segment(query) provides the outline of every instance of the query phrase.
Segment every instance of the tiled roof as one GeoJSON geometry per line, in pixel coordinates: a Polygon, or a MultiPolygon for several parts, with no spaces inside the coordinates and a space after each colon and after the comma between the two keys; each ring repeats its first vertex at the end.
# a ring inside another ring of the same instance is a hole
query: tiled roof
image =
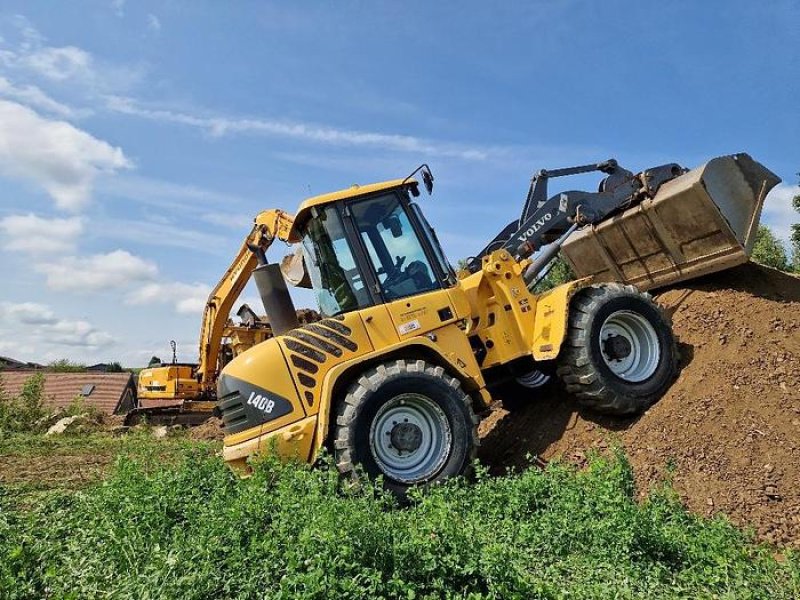
{"type": "Polygon", "coordinates": [[[0,365],[5,369],[38,369],[43,367],[36,363],[19,361],[10,357],[0,356],[0,365]]]}
{"type": "Polygon", "coordinates": [[[126,412],[132,408],[135,401],[132,373],[105,373],[101,372],[71,373],[14,370],[0,372],[0,380],[6,395],[18,395],[26,380],[33,375],[41,374],[45,377],[44,392],[44,403],[54,408],[63,408],[70,404],[82,391],[86,385],[95,385],[94,390],[84,399],[85,405],[94,407],[103,414],[110,414],[126,412]]]}

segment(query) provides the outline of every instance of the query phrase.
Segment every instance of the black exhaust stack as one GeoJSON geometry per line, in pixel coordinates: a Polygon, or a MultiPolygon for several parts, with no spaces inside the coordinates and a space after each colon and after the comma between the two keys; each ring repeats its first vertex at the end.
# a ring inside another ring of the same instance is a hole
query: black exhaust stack
{"type": "Polygon", "coordinates": [[[258,265],[253,272],[253,276],[274,335],[281,335],[299,326],[295,308],[284,279],[278,264],[268,264],[263,248],[251,245],[250,249],[258,259],[258,265]]]}

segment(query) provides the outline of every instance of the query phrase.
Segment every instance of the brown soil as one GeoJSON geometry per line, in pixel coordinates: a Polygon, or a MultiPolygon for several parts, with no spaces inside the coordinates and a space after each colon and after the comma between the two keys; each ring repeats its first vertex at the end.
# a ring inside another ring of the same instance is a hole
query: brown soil
{"type": "Polygon", "coordinates": [[[674,486],[690,510],[706,515],[725,513],[738,525],[753,528],[760,539],[781,545],[800,547],[800,278],[751,264],[690,282],[661,293],[656,297],[672,317],[681,355],[681,374],[665,397],[638,419],[614,419],[583,412],[556,385],[546,389],[521,412],[510,415],[498,405],[481,424],[481,458],[495,473],[529,464],[526,454],[549,460],[558,457],[583,465],[588,451],[619,444],[628,452],[641,492],[664,479],[671,464],[674,486]]]}
{"type": "Polygon", "coordinates": [[[221,419],[214,417],[212,417],[199,425],[189,428],[187,435],[190,439],[202,441],[213,441],[222,440],[224,437],[224,432],[221,419]]]}
{"type": "Polygon", "coordinates": [[[12,455],[0,456],[0,482],[4,485],[22,484],[31,485],[41,490],[54,489],[76,489],[99,480],[108,470],[115,458],[112,454],[73,454],[38,456],[24,456],[12,455]]]}

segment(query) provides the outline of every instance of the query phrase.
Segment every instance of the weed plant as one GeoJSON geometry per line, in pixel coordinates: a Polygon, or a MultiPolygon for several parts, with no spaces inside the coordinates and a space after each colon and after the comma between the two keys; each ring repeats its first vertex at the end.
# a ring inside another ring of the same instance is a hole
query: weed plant
{"type": "Polygon", "coordinates": [[[120,459],[112,476],[103,483],[76,493],[55,495],[24,511],[0,499],[0,598],[68,598],[205,599],[218,598],[668,598],[791,599],[800,597],[799,557],[790,553],[776,561],[773,550],[757,544],[722,518],[704,519],[686,512],[667,484],[651,493],[644,502],[636,502],[632,471],[624,456],[596,458],[582,471],[559,464],[492,479],[479,469],[476,482],[454,481],[414,495],[409,506],[398,507],[392,498],[373,485],[345,486],[332,467],[312,468],[266,460],[257,465],[253,477],[238,481],[210,450],[188,450],[181,464],[163,465],[156,459],[120,459]]]}
{"type": "Polygon", "coordinates": [[[0,374],[0,434],[11,432],[36,432],[45,429],[51,413],[44,405],[44,375],[37,373],[26,379],[19,394],[15,396],[5,391],[2,380],[2,374],[0,374]]]}

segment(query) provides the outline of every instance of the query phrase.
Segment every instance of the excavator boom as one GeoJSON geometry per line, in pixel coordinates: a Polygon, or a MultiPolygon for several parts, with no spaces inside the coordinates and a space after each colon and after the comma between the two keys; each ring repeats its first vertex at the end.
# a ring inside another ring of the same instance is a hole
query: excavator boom
{"type": "Polygon", "coordinates": [[[255,218],[253,228],[244,241],[232,263],[210,294],[204,310],[199,342],[199,363],[197,369],[197,377],[201,386],[201,395],[206,396],[213,395],[218,369],[218,359],[224,329],[231,310],[259,263],[259,256],[263,257],[275,239],[288,242],[294,218],[283,210],[271,209],[259,213],[255,218]]]}
{"type": "MultiPolygon", "coordinates": [[[[138,407],[126,415],[126,424],[134,424],[145,418],[151,421],[192,424],[202,422],[211,415],[216,397],[216,381],[219,371],[224,365],[222,350],[223,340],[231,329],[229,325],[230,312],[251,277],[255,276],[261,290],[264,280],[272,282],[281,277],[272,271],[278,265],[266,265],[265,253],[276,239],[289,242],[294,220],[290,214],[273,208],[259,213],[233,261],[209,295],[204,309],[199,340],[199,361],[197,365],[177,362],[173,354],[173,361],[142,370],[139,375],[137,387],[138,407]]],[[[234,327],[237,340],[236,350],[242,351],[247,341],[257,343],[274,334],[271,327],[251,331],[248,327],[234,327]]]]}

